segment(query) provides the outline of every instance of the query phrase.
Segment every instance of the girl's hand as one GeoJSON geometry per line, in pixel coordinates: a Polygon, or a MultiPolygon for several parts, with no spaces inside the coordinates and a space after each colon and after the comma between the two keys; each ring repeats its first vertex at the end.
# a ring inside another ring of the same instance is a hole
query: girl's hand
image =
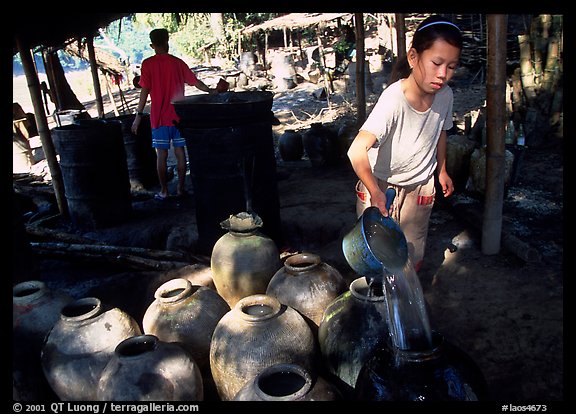
{"type": "Polygon", "coordinates": [[[454,186],[451,177],[446,173],[440,173],[438,176],[439,183],[442,189],[443,195],[445,197],[449,197],[454,191],[454,186]]]}
{"type": "Polygon", "coordinates": [[[384,217],[388,217],[389,216],[389,212],[386,208],[386,204],[387,200],[385,193],[380,190],[379,190],[374,194],[370,194],[371,198],[370,198],[372,207],[373,206],[378,207],[381,213],[384,217]]]}

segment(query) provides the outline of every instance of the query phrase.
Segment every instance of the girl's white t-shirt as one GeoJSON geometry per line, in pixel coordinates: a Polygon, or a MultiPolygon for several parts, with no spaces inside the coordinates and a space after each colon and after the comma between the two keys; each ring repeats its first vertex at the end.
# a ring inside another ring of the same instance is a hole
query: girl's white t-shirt
{"type": "Polygon", "coordinates": [[[433,102],[430,108],[423,112],[415,110],[408,102],[401,88],[402,79],[387,87],[382,93],[377,102],[361,129],[369,132],[375,135],[378,141],[378,153],[373,169],[374,174],[377,178],[399,186],[416,185],[427,181],[433,174],[437,164],[437,145],[441,131],[450,129],[453,125],[452,115],[453,101],[453,93],[450,87],[446,85],[435,94],[433,102]]]}

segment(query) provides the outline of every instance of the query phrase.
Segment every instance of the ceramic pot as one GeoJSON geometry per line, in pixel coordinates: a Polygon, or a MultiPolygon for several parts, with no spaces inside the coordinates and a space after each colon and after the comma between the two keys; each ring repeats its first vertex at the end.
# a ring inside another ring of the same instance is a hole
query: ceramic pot
{"type": "Polygon", "coordinates": [[[297,310],[310,322],[314,332],[316,333],[326,307],[348,289],[346,283],[340,272],[323,261],[319,255],[311,253],[300,253],[289,257],[284,262],[284,266],[276,272],[269,283],[266,294],[276,297],[280,302],[297,310]]]}
{"type": "Polygon", "coordinates": [[[433,332],[433,348],[418,350],[401,350],[390,345],[380,346],[366,362],[359,373],[356,385],[356,399],[367,401],[481,401],[486,399],[487,388],[483,375],[473,360],[462,350],[445,340],[439,332],[433,332]]]}
{"type": "Polygon", "coordinates": [[[234,397],[234,401],[334,401],[341,400],[342,396],[336,387],[320,376],[313,377],[307,370],[300,366],[295,364],[276,364],[264,369],[253,380],[248,382],[234,397]]]}
{"type": "Polygon", "coordinates": [[[384,293],[377,294],[370,289],[365,278],[361,277],[354,280],[350,285],[349,290],[341,295],[326,308],[318,332],[318,338],[324,367],[334,378],[327,378],[336,382],[347,398],[352,396],[359,371],[372,353],[378,346],[389,341],[388,316],[384,293]]]}
{"type": "Polygon", "coordinates": [[[302,136],[304,149],[312,165],[315,167],[331,166],[337,164],[339,159],[339,150],[338,135],[334,132],[319,122],[317,123],[312,123],[310,129],[303,133],[302,136]]]}
{"type": "Polygon", "coordinates": [[[13,320],[12,345],[13,385],[17,389],[20,400],[52,400],[56,398],[44,376],[41,364],[41,351],[46,336],[60,317],[60,312],[65,305],[73,301],[72,297],[62,292],[49,289],[44,282],[37,280],[32,280],[19,283],[13,286],[13,320]]]}
{"type": "Polygon", "coordinates": [[[279,137],[278,142],[278,149],[282,160],[287,161],[299,161],[304,154],[304,148],[303,144],[302,135],[298,132],[294,130],[285,130],[283,134],[279,137]]]}
{"type": "Polygon", "coordinates": [[[210,362],[212,375],[221,399],[225,401],[232,400],[239,391],[262,370],[274,364],[285,363],[297,364],[315,374],[317,352],[313,334],[308,324],[298,312],[289,306],[281,304],[275,297],[258,294],[243,298],[220,320],[213,334],[210,350],[210,362]]]}
{"type": "Polygon", "coordinates": [[[155,291],[155,299],[146,310],[143,319],[143,329],[146,334],[154,335],[164,342],[178,342],[189,352],[201,371],[206,388],[211,392],[214,388],[211,376],[209,355],[212,335],[219,321],[230,309],[227,303],[215,290],[202,286],[192,285],[187,279],[178,278],[167,281],[155,291]]]}
{"type": "Polygon", "coordinates": [[[155,335],[139,335],[123,340],[115,349],[114,354],[104,369],[98,383],[96,399],[100,401],[203,401],[203,384],[200,369],[190,354],[178,343],[160,341],[155,335]]]}
{"type": "Polygon", "coordinates": [[[87,297],[75,301],[68,304],[62,309],[59,320],[54,326],[48,336],[42,350],[41,359],[43,370],[50,385],[54,391],[62,401],[86,401],[95,399],[97,386],[102,371],[112,356],[117,345],[123,340],[142,333],[138,324],[130,315],[119,309],[104,305],[97,297],[87,297]]]}
{"type": "Polygon", "coordinates": [[[222,227],[229,232],[220,237],[214,246],[211,257],[211,267],[215,286],[218,293],[224,298],[231,308],[241,299],[249,295],[265,293],[270,280],[278,269],[282,267],[278,248],[272,239],[258,231],[263,224],[261,219],[256,215],[243,212],[229,218],[221,223],[222,227]]]}

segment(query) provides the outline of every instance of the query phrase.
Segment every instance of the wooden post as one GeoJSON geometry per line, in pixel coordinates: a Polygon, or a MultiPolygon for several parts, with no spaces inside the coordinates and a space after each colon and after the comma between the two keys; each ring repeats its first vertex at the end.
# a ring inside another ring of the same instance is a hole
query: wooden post
{"type": "Polygon", "coordinates": [[[60,214],[63,216],[68,216],[68,206],[65,197],[64,186],[60,166],[56,157],[56,153],[51,136],[43,106],[39,80],[36,72],[31,51],[17,36],[16,41],[27,81],[32,103],[34,108],[34,114],[38,132],[50,172],[52,184],[60,214]]]}
{"type": "Polygon", "coordinates": [[[366,118],[365,78],[365,55],[364,51],[365,47],[365,43],[364,39],[365,37],[363,13],[355,13],[355,24],[356,46],[356,86],[357,119],[356,123],[359,128],[364,122],[366,118]]]}
{"type": "Polygon", "coordinates": [[[317,40],[319,49],[319,53],[322,64],[322,70],[324,81],[328,106],[329,110],[331,107],[331,103],[330,96],[334,89],[332,83],[332,79],[326,68],[326,61],[323,46],[321,32],[319,28],[317,28],[317,40]]]}
{"type": "Polygon", "coordinates": [[[102,75],[103,74],[107,92],[111,105],[112,105],[115,116],[117,117],[119,116],[119,112],[115,101],[115,98],[111,89],[109,79],[105,71],[102,71],[102,75]]]}
{"type": "Polygon", "coordinates": [[[96,60],[94,46],[93,41],[93,37],[89,36],[87,38],[87,43],[90,62],[91,68],[92,77],[94,85],[94,91],[97,104],[98,116],[100,118],[104,118],[104,109],[101,90],[100,85],[98,71],[98,66],[96,60]]]}
{"type": "Polygon", "coordinates": [[[395,22],[397,42],[398,47],[397,58],[399,61],[406,53],[406,39],[405,18],[405,14],[401,13],[395,13],[395,22]]]}
{"type": "Polygon", "coordinates": [[[492,14],[487,16],[487,84],[486,88],[487,96],[487,142],[486,165],[486,185],[482,232],[482,253],[489,255],[499,253],[501,245],[502,217],[502,209],[504,194],[505,162],[505,150],[504,129],[506,118],[506,50],[507,16],[492,14]]]}

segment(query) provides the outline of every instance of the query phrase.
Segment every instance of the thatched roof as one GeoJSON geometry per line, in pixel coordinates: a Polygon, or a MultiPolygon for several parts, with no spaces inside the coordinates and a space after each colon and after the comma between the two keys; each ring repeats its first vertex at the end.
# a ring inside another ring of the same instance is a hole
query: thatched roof
{"type": "MultiPolygon", "coordinates": [[[[50,47],[61,48],[71,39],[80,37],[95,36],[98,34],[98,29],[105,27],[117,20],[132,14],[133,13],[102,13],[83,10],[84,11],[58,13],[53,11],[45,13],[33,12],[21,14],[14,24],[13,31],[13,52],[17,53],[16,41],[17,37],[27,47],[31,48],[42,47],[50,47]]],[[[59,8],[55,4],[54,9],[59,8]]]]}
{"type": "Polygon", "coordinates": [[[261,24],[247,27],[241,32],[244,34],[250,34],[262,30],[269,30],[304,28],[321,23],[335,20],[340,18],[345,19],[350,19],[354,15],[351,13],[291,13],[265,22],[261,24]]]}

